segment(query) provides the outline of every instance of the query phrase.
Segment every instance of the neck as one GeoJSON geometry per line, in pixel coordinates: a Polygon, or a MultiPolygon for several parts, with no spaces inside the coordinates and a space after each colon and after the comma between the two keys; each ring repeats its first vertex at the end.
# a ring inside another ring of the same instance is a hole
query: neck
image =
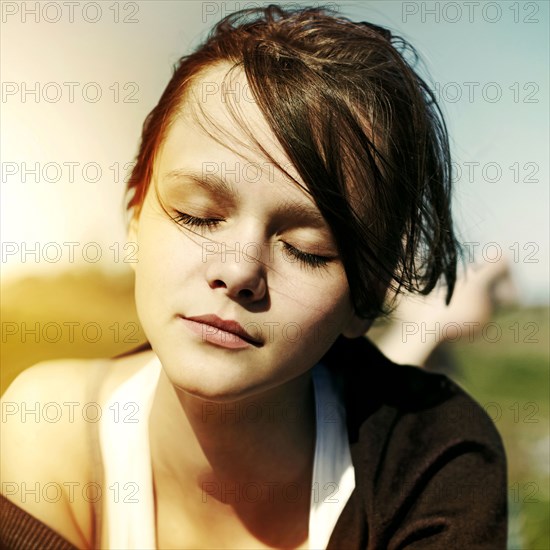
{"type": "Polygon", "coordinates": [[[315,413],[313,387],[309,372],[276,388],[250,398],[228,403],[216,403],[197,398],[175,387],[162,370],[150,416],[150,435],[152,452],[156,465],[170,476],[182,489],[205,492],[214,496],[225,487],[244,487],[248,484],[269,484],[310,483],[315,440],[315,413]]]}

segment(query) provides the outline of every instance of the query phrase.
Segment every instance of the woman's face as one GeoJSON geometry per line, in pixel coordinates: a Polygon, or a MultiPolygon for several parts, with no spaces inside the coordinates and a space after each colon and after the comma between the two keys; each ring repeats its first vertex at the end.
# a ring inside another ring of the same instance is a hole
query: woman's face
{"type": "MultiPolygon", "coordinates": [[[[347,279],[330,231],[311,198],[255,149],[229,116],[222,83],[226,68],[207,70],[171,126],[156,158],[153,178],[139,217],[131,223],[131,239],[139,243],[139,262],[135,264],[137,308],[142,325],[170,380],[179,388],[203,399],[226,401],[246,398],[288,382],[314,366],[341,333],[356,337],[367,327],[354,316],[347,279]],[[192,102],[201,102],[193,111],[203,120],[201,112],[233,135],[222,139],[230,148],[209,136],[190,111],[192,102]],[[237,336],[237,322],[248,334],[237,336]]],[[[290,165],[256,105],[252,102],[245,77],[241,73],[232,86],[233,100],[265,148],[282,166],[290,165]]]]}

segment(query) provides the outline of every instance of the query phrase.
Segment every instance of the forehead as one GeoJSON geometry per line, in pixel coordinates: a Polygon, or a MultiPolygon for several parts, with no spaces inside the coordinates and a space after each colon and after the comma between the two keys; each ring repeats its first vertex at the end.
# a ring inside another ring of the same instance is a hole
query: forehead
{"type": "Polygon", "coordinates": [[[192,165],[195,171],[200,170],[206,173],[225,172],[228,179],[235,175],[257,181],[259,169],[271,181],[276,180],[290,182],[297,181],[302,187],[306,187],[273,133],[255,100],[243,70],[227,64],[219,64],[204,71],[197,76],[187,91],[169,128],[159,152],[158,163],[161,169],[178,162],[192,165]]]}

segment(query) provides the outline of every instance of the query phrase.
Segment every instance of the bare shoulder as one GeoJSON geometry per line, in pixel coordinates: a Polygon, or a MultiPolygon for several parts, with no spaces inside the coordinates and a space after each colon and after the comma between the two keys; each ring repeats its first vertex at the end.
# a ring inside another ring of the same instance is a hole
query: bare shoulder
{"type": "Polygon", "coordinates": [[[91,501],[84,492],[90,489],[86,486],[93,478],[93,463],[90,451],[90,428],[102,411],[102,404],[109,391],[142,366],[150,353],[141,353],[126,358],[97,360],[67,359],[50,361],[37,364],[23,371],[7,389],[1,400],[2,416],[0,426],[2,444],[0,448],[1,491],[7,498],[81,548],[89,547],[92,536],[93,512],[91,501]]]}

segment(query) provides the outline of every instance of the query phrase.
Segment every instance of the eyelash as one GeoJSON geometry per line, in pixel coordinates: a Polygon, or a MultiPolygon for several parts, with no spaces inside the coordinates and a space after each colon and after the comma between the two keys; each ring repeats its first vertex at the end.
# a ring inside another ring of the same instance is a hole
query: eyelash
{"type": "Polygon", "coordinates": [[[330,258],[325,257],[304,252],[285,242],[283,243],[286,250],[291,256],[295,258],[307,267],[318,268],[326,267],[330,260],[330,258]]]}
{"type": "MultiPolygon", "coordinates": [[[[330,260],[330,258],[309,253],[304,252],[285,242],[283,243],[286,252],[299,261],[303,266],[314,268],[321,268],[326,267],[330,260]]],[[[177,216],[174,219],[176,222],[190,227],[198,227],[211,229],[217,227],[224,220],[216,218],[205,218],[195,217],[181,212],[177,212],[177,216]]]]}
{"type": "Polygon", "coordinates": [[[181,212],[177,212],[177,216],[173,219],[178,223],[192,227],[214,228],[223,220],[215,218],[201,218],[192,216],[181,212]]]}

